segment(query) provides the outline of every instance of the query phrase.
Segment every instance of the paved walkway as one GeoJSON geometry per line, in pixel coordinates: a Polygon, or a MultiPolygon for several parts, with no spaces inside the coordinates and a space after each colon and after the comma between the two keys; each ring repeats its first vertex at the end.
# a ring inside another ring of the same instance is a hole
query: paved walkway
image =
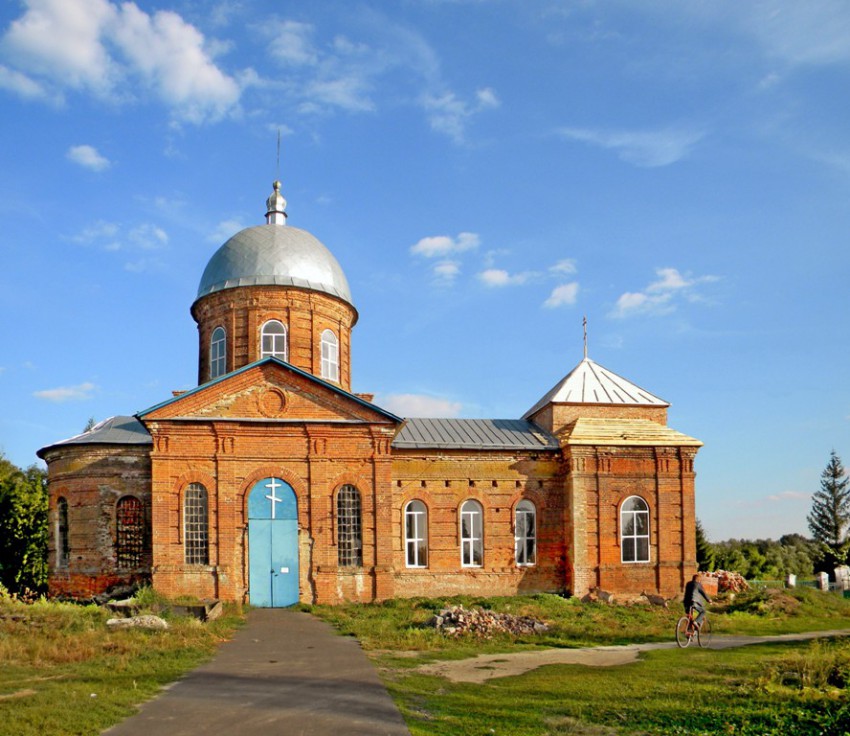
{"type": "Polygon", "coordinates": [[[142,706],[139,713],[105,732],[103,736],[260,736],[337,736],[341,734],[363,736],[410,736],[407,727],[369,660],[354,639],[337,635],[329,625],[304,613],[279,609],[254,609],[249,612],[246,625],[236,633],[233,640],[223,644],[212,661],[194,670],[157,697],[142,706]]]}
{"type": "MultiPolygon", "coordinates": [[[[604,646],[569,649],[553,649],[525,651],[513,653],[479,655],[473,658],[458,660],[439,661],[420,666],[417,670],[425,674],[437,675],[456,682],[481,683],[497,678],[518,675],[546,665],[567,664],[590,666],[615,666],[636,662],[641,651],[675,648],[677,643],[670,641],[617,646],[604,646]]],[[[709,649],[722,649],[762,643],[809,640],[818,638],[850,636],[850,629],[842,629],[770,636],[713,636],[709,649]]]]}

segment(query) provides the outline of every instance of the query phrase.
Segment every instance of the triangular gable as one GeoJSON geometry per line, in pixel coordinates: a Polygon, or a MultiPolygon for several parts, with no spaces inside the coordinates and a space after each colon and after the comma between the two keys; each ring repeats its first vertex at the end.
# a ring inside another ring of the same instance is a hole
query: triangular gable
{"type": "Polygon", "coordinates": [[[361,398],[278,359],[268,356],[262,359],[138,413],[139,420],[183,419],[217,419],[258,421],[305,422],[402,423],[400,418],[361,398]]]}

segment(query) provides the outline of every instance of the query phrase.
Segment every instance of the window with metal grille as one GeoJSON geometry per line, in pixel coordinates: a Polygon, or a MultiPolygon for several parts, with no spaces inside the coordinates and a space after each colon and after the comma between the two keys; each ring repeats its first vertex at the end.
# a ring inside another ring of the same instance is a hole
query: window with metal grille
{"type": "Polygon", "coordinates": [[[286,328],[279,320],[270,320],[263,325],[261,333],[261,357],[271,356],[276,357],[282,360],[287,360],[287,339],[286,328]]]}
{"type": "Polygon", "coordinates": [[[141,566],[145,547],[145,530],[144,507],[141,501],[132,495],[121,498],[116,506],[116,558],[118,569],[123,570],[133,569],[141,566]]]}
{"type": "Polygon", "coordinates": [[[338,563],[340,567],[361,567],[363,562],[362,547],[361,500],[359,491],[352,485],[344,485],[339,491],[337,498],[337,527],[338,563]]]}
{"type": "Polygon", "coordinates": [[[415,500],[408,503],[404,511],[405,523],[406,566],[412,568],[423,568],[427,566],[427,510],[425,504],[421,501],[415,500]]]}
{"type": "Polygon", "coordinates": [[[534,504],[527,500],[522,500],[517,505],[515,515],[515,537],[516,565],[521,566],[530,566],[536,564],[536,510],[534,504]]]}
{"type": "Polygon", "coordinates": [[[477,501],[467,500],[461,507],[461,554],[463,567],[480,567],[483,563],[483,515],[481,506],[477,501]]]}
{"type": "Polygon", "coordinates": [[[650,562],[649,508],[647,502],[637,496],[633,496],[626,499],[622,505],[620,514],[621,554],[621,562],[650,562]]]}
{"type": "Polygon", "coordinates": [[[211,380],[223,375],[226,373],[226,334],[224,328],[216,327],[212,334],[210,346],[210,363],[209,374],[211,380]]]}
{"type": "Polygon", "coordinates": [[[339,380],[339,345],[337,336],[331,330],[327,329],[322,332],[321,339],[321,377],[328,380],[336,382],[339,380]]]}
{"type": "Polygon", "coordinates": [[[68,502],[64,497],[60,497],[57,502],[56,530],[55,534],[56,554],[56,564],[57,568],[64,568],[68,566],[70,557],[69,528],[69,523],[68,502]]]}
{"type": "Polygon", "coordinates": [[[184,535],[185,563],[190,564],[209,565],[208,508],[208,496],[206,488],[202,484],[193,483],[186,489],[184,497],[184,535]]]}

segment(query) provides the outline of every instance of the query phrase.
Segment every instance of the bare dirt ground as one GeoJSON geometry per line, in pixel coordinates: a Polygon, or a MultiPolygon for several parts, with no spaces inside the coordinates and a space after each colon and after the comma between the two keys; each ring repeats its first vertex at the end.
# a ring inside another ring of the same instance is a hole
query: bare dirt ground
{"type": "MultiPolygon", "coordinates": [[[[637,661],[641,652],[650,650],[676,648],[675,641],[666,642],[570,649],[553,649],[502,654],[489,654],[463,660],[435,662],[419,667],[417,671],[427,674],[440,676],[456,682],[482,683],[491,679],[518,675],[546,665],[560,664],[599,667],[623,665],[637,661]]],[[[833,630],[771,636],[714,636],[709,649],[722,649],[761,643],[791,641],[802,641],[820,638],[850,636],[850,629],[833,630]]]]}

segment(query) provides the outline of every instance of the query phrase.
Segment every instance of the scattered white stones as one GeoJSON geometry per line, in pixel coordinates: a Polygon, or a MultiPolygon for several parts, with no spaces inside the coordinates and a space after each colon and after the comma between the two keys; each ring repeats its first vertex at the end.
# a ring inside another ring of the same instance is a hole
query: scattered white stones
{"type": "Polygon", "coordinates": [[[106,625],[111,630],[115,630],[131,628],[140,628],[148,630],[167,630],[169,627],[168,622],[158,616],[150,615],[140,615],[127,618],[112,618],[107,620],[106,625]]]}

